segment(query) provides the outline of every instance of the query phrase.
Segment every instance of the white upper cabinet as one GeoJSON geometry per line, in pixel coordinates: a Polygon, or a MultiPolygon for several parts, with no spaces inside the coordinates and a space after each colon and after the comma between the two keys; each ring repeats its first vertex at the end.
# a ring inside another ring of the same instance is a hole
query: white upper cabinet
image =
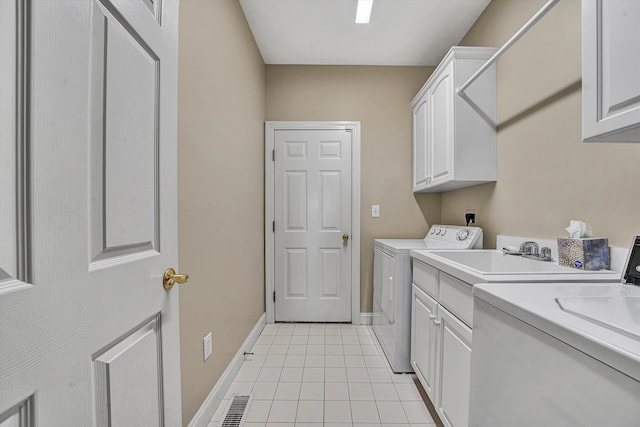
{"type": "Polygon", "coordinates": [[[593,0],[582,0],[582,87],[583,141],[619,141],[640,142],[640,56],[637,49],[640,44],[640,0],[617,0],[613,1],[593,0]]]}
{"type": "Polygon", "coordinates": [[[466,91],[469,101],[456,94],[456,90],[496,52],[496,48],[460,47],[452,47],[435,71],[412,101],[413,117],[414,176],[413,187],[414,192],[439,192],[477,185],[496,180],[496,132],[495,128],[496,98],[496,80],[495,65],[488,68],[466,91]]]}

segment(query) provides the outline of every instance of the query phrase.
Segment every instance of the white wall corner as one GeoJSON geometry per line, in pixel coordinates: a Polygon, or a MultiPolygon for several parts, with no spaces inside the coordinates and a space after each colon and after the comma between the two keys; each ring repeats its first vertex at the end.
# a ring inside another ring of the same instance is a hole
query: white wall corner
{"type": "Polygon", "coordinates": [[[188,427],[207,427],[216,410],[222,401],[243,364],[245,358],[243,353],[252,349],[260,335],[266,324],[266,317],[264,312],[252,330],[247,337],[203,403],[188,425],[188,427]]]}
{"type": "Polygon", "coordinates": [[[372,325],[373,315],[373,313],[369,312],[361,312],[360,315],[360,324],[363,325],[372,325]]]}

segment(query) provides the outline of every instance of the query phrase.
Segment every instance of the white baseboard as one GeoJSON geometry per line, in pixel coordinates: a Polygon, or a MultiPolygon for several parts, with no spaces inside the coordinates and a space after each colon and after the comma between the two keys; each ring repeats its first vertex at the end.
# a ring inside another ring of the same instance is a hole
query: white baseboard
{"type": "Polygon", "coordinates": [[[201,406],[188,425],[188,427],[207,427],[209,422],[223,399],[239,371],[245,358],[243,352],[251,350],[261,333],[266,323],[266,318],[264,313],[259,319],[254,327],[209,394],[201,406]]]}
{"type": "Polygon", "coordinates": [[[369,313],[361,312],[360,315],[360,324],[363,325],[372,325],[373,315],[373,313],[369,313]]]}

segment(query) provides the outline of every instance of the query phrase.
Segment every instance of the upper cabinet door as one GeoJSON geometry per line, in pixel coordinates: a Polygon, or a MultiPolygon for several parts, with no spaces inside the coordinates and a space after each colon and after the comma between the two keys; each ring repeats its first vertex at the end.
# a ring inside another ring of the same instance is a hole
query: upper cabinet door
{"type": "Polygon", "coordinates": [[[582,0],[582,20],[583,126],[583,141],[617,141],[640,142],[640,63],[640,55],[637,50],[640,40],[640,2],[636,0],[617,0],[613,1],[593,0],[582,0]]]}
{"type": "Polygon", "coordinates": [[[449,180],[453,172],[453,124],[454,117],[453,104],[454,89],[453,84],[453,62],[451,62],[437,78],[428,94],[430,108],[428,118],[427,154],[431,164],[432,185],[436,185],[441,182],[449,180]]]}

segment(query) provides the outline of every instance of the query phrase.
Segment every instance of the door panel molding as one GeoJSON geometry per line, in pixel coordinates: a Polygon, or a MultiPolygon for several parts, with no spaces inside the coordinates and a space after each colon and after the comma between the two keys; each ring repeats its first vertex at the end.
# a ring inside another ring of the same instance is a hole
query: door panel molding
{"type": "Polygon", "coordinates": [[[97,426],[122,425],[129,423],[135,425],[146,424],[163,426],[163,396],[161,328],[161,317],[159,313],[150,320],[121,337],[92,357],[94,370],[95,421],[97,426]],[[140,384],[135,390],[130,387],[131,382],[140,384]],[[139,393],[142,385],[145,393],[139,393]],[[140,364],[140,359],[146,363],[140,364]],[[140,409],[146,407],[146,412],[140,409]],[[128,404],[135,401],[134,405],[128,404]]]}
{"type": "Polygon", "coordinates": [[[4,60],[0,67],[0,75],[4,75],[0,87],[0,93],[4,94],[0,102],[0,140],[7,142],[0,147],[0,191],[7,221],[0,221],[0,233],[3,237],[0,247],[0,293],[29,288],[28,284],[33,283],[32,273],[33,269],[31,251],[31,149],[30,130],[31,54],[31,28],[32,22],[31,1],[15,1],[2,2],[0,9],[1,18],[0,23],[0,54],[4,60]]]}
{"type": "Polygon", "coordinates": [[[118,258],[123,262],[139,259],[141,253],[160,251],[159,199],[160,89],[160,58],[126,20],[106,2],[96,2],[93,12],[92,56],[92,66],[95,71],[91,84],[91,110],[94,124],[91,129],[91,220],[90,271],[105,264],[98,262],[110,258],[118,258]],[[138,171],[135,177],[125,172],[138,171]],[[136,66],[121,67],[130,62],[136,66]],[[138,142],[134,147],[130,141],[138,142]]]}
{"type": "Polygon", "coordinates": [[[285,265],[284,270],[286,295],[281,296],[284,298],[306,299],[308,286],[307,287],[308,269],[308,256],[307,249],[303,248],[298,249],[287,249],[284,256],[285,265]]]}
{"type": "Polygon", "coordinates": [[[341,224],[341,217],[340,213],[342,209],[341,200],[342,193],[340,192],[342,176],[340,171],[320,171],[320,187],[321,195],[320,199],[321,221],[319,225],[320,230],[339,230],[343,229],[343,224],[341,224]]]}
{"type": "MultiPolygon", "coordinates": [[[[346,130],[352,132],[351,174],[352,188],[351,214],[352,230],[349,238],[352,245],[351,258],[351,324],[360,324],[360,121],[292,121],[266,121],[265,126],[265,287],[266,323],[273,323],[275,319],[275,306],[274,302],[275,278],[275,236],[273,230],[273,224],[275,220],[275,165],[272,155],[275,145],[275,133],[279,130],[346,130]]],[[[306,156],[306,149],[291,146],[287,148],[287,154],[295,157],[306,156]]],[[[323,147],[323,155],[331,158],[338,157],[342,154],[335,151],[335,147],[329,144],[323,147]]]]}
{"type": "Polygon", "coordinates": [[[0,427],[31,427],[35,426],[34,407],[34,401],[35,397],[33,395],[6,411],[0,415],[0,427]]]}

